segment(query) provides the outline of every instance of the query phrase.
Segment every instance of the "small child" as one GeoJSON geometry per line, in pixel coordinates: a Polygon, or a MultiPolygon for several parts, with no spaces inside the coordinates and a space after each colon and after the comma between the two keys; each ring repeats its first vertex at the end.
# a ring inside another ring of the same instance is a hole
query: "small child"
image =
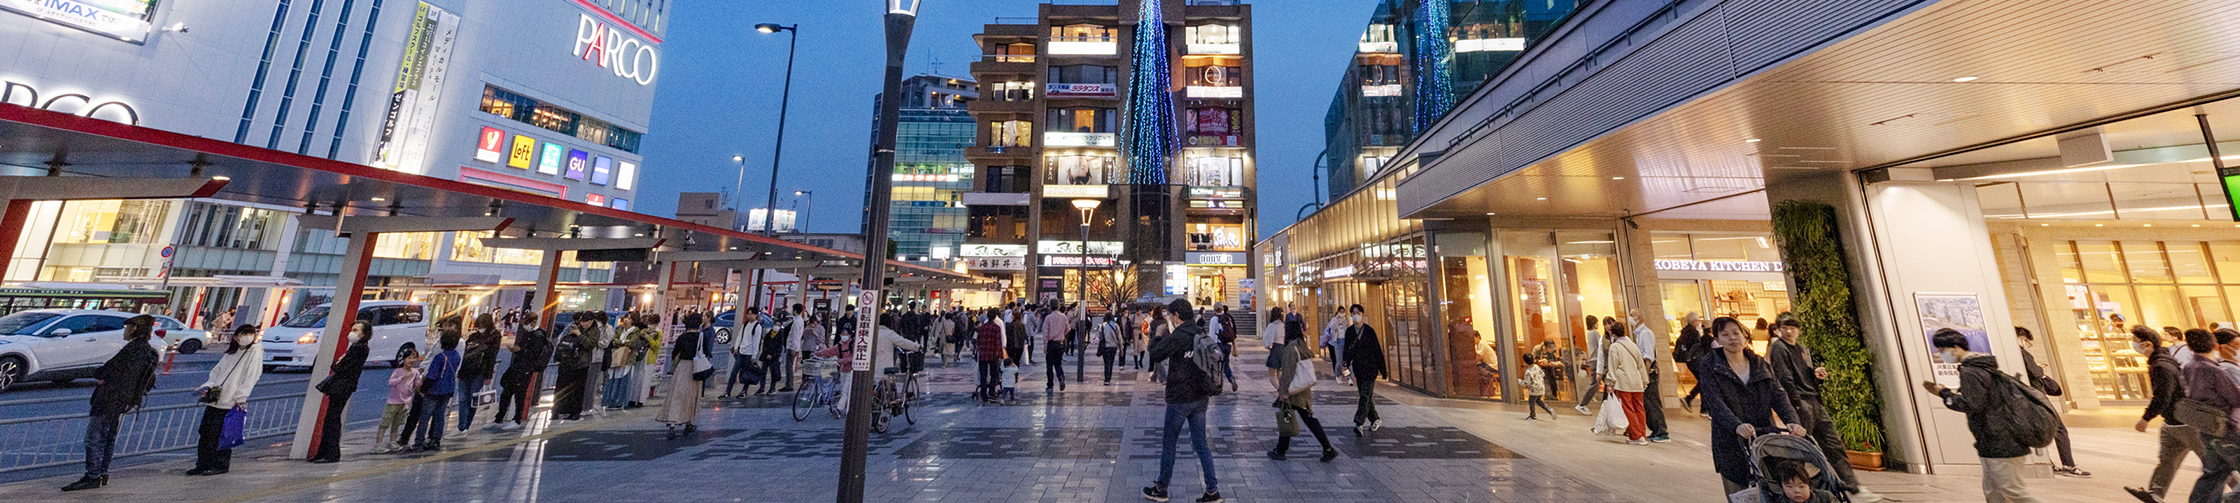
{"type": "Polygon", "coordinates": [[[386,454],[400,451],[402,446],[393,435],[400,432],[405,425],[410,412],[409,408],[418,387],[422,380],[422,373],[420,369],[421,357],[416,353],[407,353],[392,372],[388,380],[389,389],[386,398],[386,408],[377,429],[375,454],[386,454]]]}
{"type": "Polygon", "coordinates": [[[1523,355],[1524,375],[1519,381],[1520,387],[1525,390],[1528,396],[1528,415],[1527,420],[1537,420],[1537,413],[1542,410],[1548,411],[1552,420],[1558,416],[1544,403],[1543,398],[1548,390],[1544,379],[1545,371],[1537,365],[1532,356],[1523,355]]]}
{"type": "Polygon", "coordinates": [[[1002,387],[1001,392],[1001,400],[1007,404],[1015,400],[1015,393],[1019,377],[1018,360],[1008,358],[1004,360],[1001,372],[1002,387]]]}
{"type": "Polygon", "coordinates": [[[1833,501],[1833,494],[1826,490],[1816,489],[1813,485],[1814,474],[1816,467],[1801,460],[1791,459],[1779,459],[1769,467],[1769,477],[1781,483],[1782,494],[1790,503],[1828,503],[1833,501]]]}

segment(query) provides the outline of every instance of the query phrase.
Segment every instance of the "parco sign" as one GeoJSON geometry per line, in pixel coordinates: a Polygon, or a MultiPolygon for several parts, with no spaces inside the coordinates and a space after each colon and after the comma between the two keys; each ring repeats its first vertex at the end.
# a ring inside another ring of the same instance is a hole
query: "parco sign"
{"type": "Polygon", "coordinates": [[[615,76],[630,79],[642,85],[649,85],[655,79],[659,65],[659,54],[652,45],[598,20],[587,14],[580,14],[580,22],[573,54],[587,61],[595,61],[599,67],[610,69],[615,76]]]}

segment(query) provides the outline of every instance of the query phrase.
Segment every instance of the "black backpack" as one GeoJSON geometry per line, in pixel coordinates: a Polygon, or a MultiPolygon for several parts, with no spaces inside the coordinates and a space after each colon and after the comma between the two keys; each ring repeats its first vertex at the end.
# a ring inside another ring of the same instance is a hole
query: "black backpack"
{"type": "Polygon", "coordinates": [[[554,358],[561,367],[571,369],[585,366],[588,362],[587,354],[582,349],[582,334],[572,331],[562,337],[559,342],[554,348],[554,358]]]}
{"type": "Polygon", "coordinates": [[[2043,392],[2006,373],[1991,371],[1998,376],[2000,401],[1999,414],[2008,418],[2004,421],[2019,441],[2032,448],[2043,448],[2051,444],[2061,425],[2055,408],[2043,392]]]}

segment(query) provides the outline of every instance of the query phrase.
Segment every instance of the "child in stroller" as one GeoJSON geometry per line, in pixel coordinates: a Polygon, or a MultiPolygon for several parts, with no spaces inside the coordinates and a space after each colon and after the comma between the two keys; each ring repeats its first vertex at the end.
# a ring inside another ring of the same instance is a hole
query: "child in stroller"
{"type": "Polygon", "coordinates": [[[1832,475],[1832,467],[1812,439],[1784,433],[1758,435],[1751,443],[1750,462],[1756,479],[1752,487],[1729,495],[1729,503],[1849,503],[1848,498],[1832,475]]]}

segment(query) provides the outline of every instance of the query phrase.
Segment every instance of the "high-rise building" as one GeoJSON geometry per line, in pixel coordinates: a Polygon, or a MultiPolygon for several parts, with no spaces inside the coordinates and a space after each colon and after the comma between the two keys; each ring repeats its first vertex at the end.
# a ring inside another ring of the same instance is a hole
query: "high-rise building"
{"type": "Polygon", "coordinates": [[[1239,286],[1250,285],[1247,246],[1255,240],[1251,7],[1233,1],[1122,0],[1116,5],[1040,5],[1035,24],[990,24],[976,37],[984,56],[971,66],[983,98],[969,105],[982,142],[966,151],[975,166],[975,191],[963,199],[971,209],[970,236],[963,255],[973,271],[1011,279],[1011,294],[1031,300],[1078,298],[1083,287],[1080,271],[1086,263],[1088,298],[1096,305],[1148,296],[1179,295],[1203,303],[1240,304],[1239,286]]]}
{"type": "MultiPolygon", "coordinates": [[[[0,13],[0,45],[34,49],[0,54],[5,101],[270,149],[629,210],[643,166],[641,148],[662,63],[668,0],[476,0],[275,2],[213,0],[201,2],[11,2],[0,13]]],[[[329,231],[299,228],[290,216],[306,208],[216,201],[143,200],[39,202],[27,226],[26,238],[50,238],[51,245],[20,248],[6,280],[171,286],[173,313],[191,322],[237,306],[269,323],[278,313],[330,297],[344,241],[329,231]],[[167,260],[158,253],[169,246],[177,252],[167,260]]],[[[471,303],[519,304],[519,290],[490,295],[437,292],[445,286],[480,286],[534,280],[536,254],[483,248],[471,233],[399,233],[382,238],[368,273],[385,298],[420,298],[446,312],[471,303]]],[[[588,288],[566,294],[563,309],[603,308],[621,298],[588,288]]],[[[566,263],[561,281],[610,282],[606,265],[566,263]]],[[[415,205],[415,201],[357,200],[360,209],[415,205]]]]}
{"type": "Polygon", "coordinates": [[[898,125],[889,232],[900,260],[947,260],[957,256],[958,247],[965,242],[967,211],[960,198],[972,189],[974,166],[965,156],[965,149],[975,144],[976,128],[965,107],[979,95],[972,79],[935,75],[920,75],[904,80],[904,97],[898,125]]]}

